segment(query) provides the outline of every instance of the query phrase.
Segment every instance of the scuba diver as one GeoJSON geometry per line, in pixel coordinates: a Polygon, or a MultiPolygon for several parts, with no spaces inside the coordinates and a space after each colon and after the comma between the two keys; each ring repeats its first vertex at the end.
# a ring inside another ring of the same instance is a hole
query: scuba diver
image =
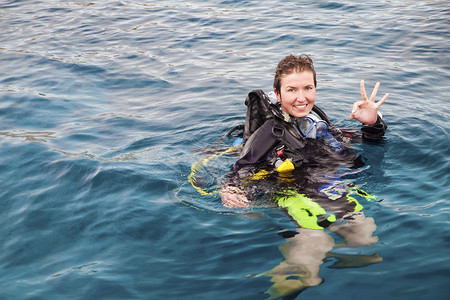
{"type": "MultiPolygon", "coordinates": [[[[268,292],[272,299],[301,292],[307,287],[317,285],[322,282],[318,275],[320,264],[333,248],[341,246],[353,247],[371,244],[379,240],[372,235],[376,228],[373,218],[363,216],[362,207],[352,195],[357,194],[367,199],[371,196],[342,179],[349,174],[355,174],[364,164],[363,158],[352,152],[351,142],[377,141],[383,138],[387,126],[378,110],[388,97],[386,93],[377,103],[375,100],[380,83],[376,84],[369,98],[366,94],[364,80],[360,82],[362,100],[354,103],[350,118],[362,122],[361,130],[339,128],[333,125],[325,113],[315,105],[317,80],[315,70],[311,58],[304,54],[297,56],[291,54],[282,59],[277,66],[273,83],[275,103],[262,90],[253,90],[246,99],[247,113],[240,147],[241,154],[222,183],[219,192],[223,206],[230,208],[271,205],[283,208],[296,224],[297,231],[281,233],[287,242],[279,248],[286,260],[270,271],[260,274],[272,277],[274,284],[268,292]],[[336,246],[333,239],[324,229],[340,234],[346,240],[336,246]]],[[[381,261],[379,255],[364,258],[362,265],[381,261]]]]}
{"type": "Polygon", "coordinates": [[[319,174],[330,176],[338,168],[346,166],[357,168],[363,164],[361,158],[347,150],[351,147],[350,142],[359,142],[363,140],[378,140],[382,138],[387,127],[378,109],[387,98],[387,93],[380,101],[374,102],[380,83],[376,84],[370,97],[367,97],[363,80],[360,84],[362,100],[354,103],[350,118],[360,121],[363,125],[361,131],[339,128],[333,125],[323,111],[315,105],[317,80],[315,70],[311,58],[306,55],[295,56],[291,54],[282,59],[278,64],[274,78],[274,92],[277,100],[276,104],[271,103],[269,97],[260,90],[251,91],[246,99],[247,111],[240,158],[235,162],[232,170],[222,184],[220,195],[224,206],[232,208],[248,206],[254,198],[249,191],[249,183],[255,179],[278,177],[290,177],[282,181],[296,181],[303,174],[312,175],[317,178],[319,174]]]}

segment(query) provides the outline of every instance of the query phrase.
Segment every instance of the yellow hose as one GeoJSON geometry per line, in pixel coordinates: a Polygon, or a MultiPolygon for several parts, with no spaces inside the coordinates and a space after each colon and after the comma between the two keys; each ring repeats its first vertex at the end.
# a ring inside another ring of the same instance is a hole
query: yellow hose
{"type": "Polygon", "coordinates": [[[211,160],[221,156],[225,154],[237,151],[237,147],[232,146],[225,150],[221,152],[213,154],[207,157],[193,163],[191,167],[191,172],[188,177],[188,180],[197,191],[199,193],[202,195],[211,195],[218,192],[217,190],[212,192],[209,192],[196,185],[197,182],[195,177],[197,172],[201,169],[199,168],[206,166],[211,160]]]}

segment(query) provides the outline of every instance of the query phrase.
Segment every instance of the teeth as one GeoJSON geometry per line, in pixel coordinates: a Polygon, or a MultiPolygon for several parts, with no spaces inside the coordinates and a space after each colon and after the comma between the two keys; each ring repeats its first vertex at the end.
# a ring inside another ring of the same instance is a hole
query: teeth
{"type": "Polygon", "coordinates": [[[304,108],[308,105],[305,104],[303,105],[296,105],[293,107],[300,108],[304,108]]]}

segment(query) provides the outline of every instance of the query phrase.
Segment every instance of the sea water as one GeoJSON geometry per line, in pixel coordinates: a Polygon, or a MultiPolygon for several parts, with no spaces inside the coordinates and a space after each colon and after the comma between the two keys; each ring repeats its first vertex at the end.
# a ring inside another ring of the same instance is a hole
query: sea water
{"type": "MultiPolygon", "coordinates": [[[[321,284],[304,290],[296,299],[448,299],[450,278],[449,179],[450,168],[449,147],[450,4],[446,1],[419,0],[365,1],[138,1],[35,1],[5,0],[0,2],[0,273],[0,299],[265,299],[272,282],[262,274],[285,260],[278,248],[287,242],[278,234],[280,230],[295,230],[295,224],[278,208],[225,209],[216,193],[201,195],[188,181],[192,164],[210,155],[199,150],[210,147],[231,128],[245,121],[245,95],[254,88],[270,92],[276,63],[287,54],[309,53],[315,63],[318,82],[316,102],[338,126],[358,128],[358,123],[348,118],[353,102],[360,99],[359,81],[364,78],[368,92],[378,80],[381,84],[379,95],[391,94],[380,110],[389,126],[383,143],[356,145],[367,161],[366,169],[351,180],[377,199],[362,202],[366,216],[375,218],[377,242],[369,246],[337,249],[333,252],[350,258],[378,254],[384,261],[359,267],[334,268],[335,259],[328,257],[320,267],[321,284]]],[[[236,158],[226,154],[211,159],[204,167],[203,185],[213,192],[236,158]]],[[[226,138],[220,146],[229,147],[233,141],[226,138]]]]}

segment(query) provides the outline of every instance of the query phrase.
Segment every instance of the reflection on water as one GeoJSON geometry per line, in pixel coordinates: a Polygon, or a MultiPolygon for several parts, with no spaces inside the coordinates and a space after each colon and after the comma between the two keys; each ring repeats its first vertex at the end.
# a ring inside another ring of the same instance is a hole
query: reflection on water
{"type": "Polygon", "coordinates": [[[302,228],[297,228],[295,233],[282,232],[282,235],[287,236],[286,242],[279,247],[279,248],[285,259],[285,260],[271,270],[260,274],[271,277],[272,287],[266,292],[270,295],[270,299],[278,299],[282,297],[295,295],[300,293],[306,288],[319,285],[323,280],[318,276],[320,267],[326,258],[332,258],[338,260],[330,267],[335,268],[342,268],[361,267],[381,262],[382,258],[378,254],[368,255],[348,255],[338,254],[331,252],[334,249],[342,247],[355,247],[368,246],[378,241],[378,237],[372,235],[377,230],[373,217],[366,217],[362,212],[349,214],[329,227],[329,231],[338,234],[345,239],[340,243],[336,244],[333,238],[327,231],[302,228]]]}

